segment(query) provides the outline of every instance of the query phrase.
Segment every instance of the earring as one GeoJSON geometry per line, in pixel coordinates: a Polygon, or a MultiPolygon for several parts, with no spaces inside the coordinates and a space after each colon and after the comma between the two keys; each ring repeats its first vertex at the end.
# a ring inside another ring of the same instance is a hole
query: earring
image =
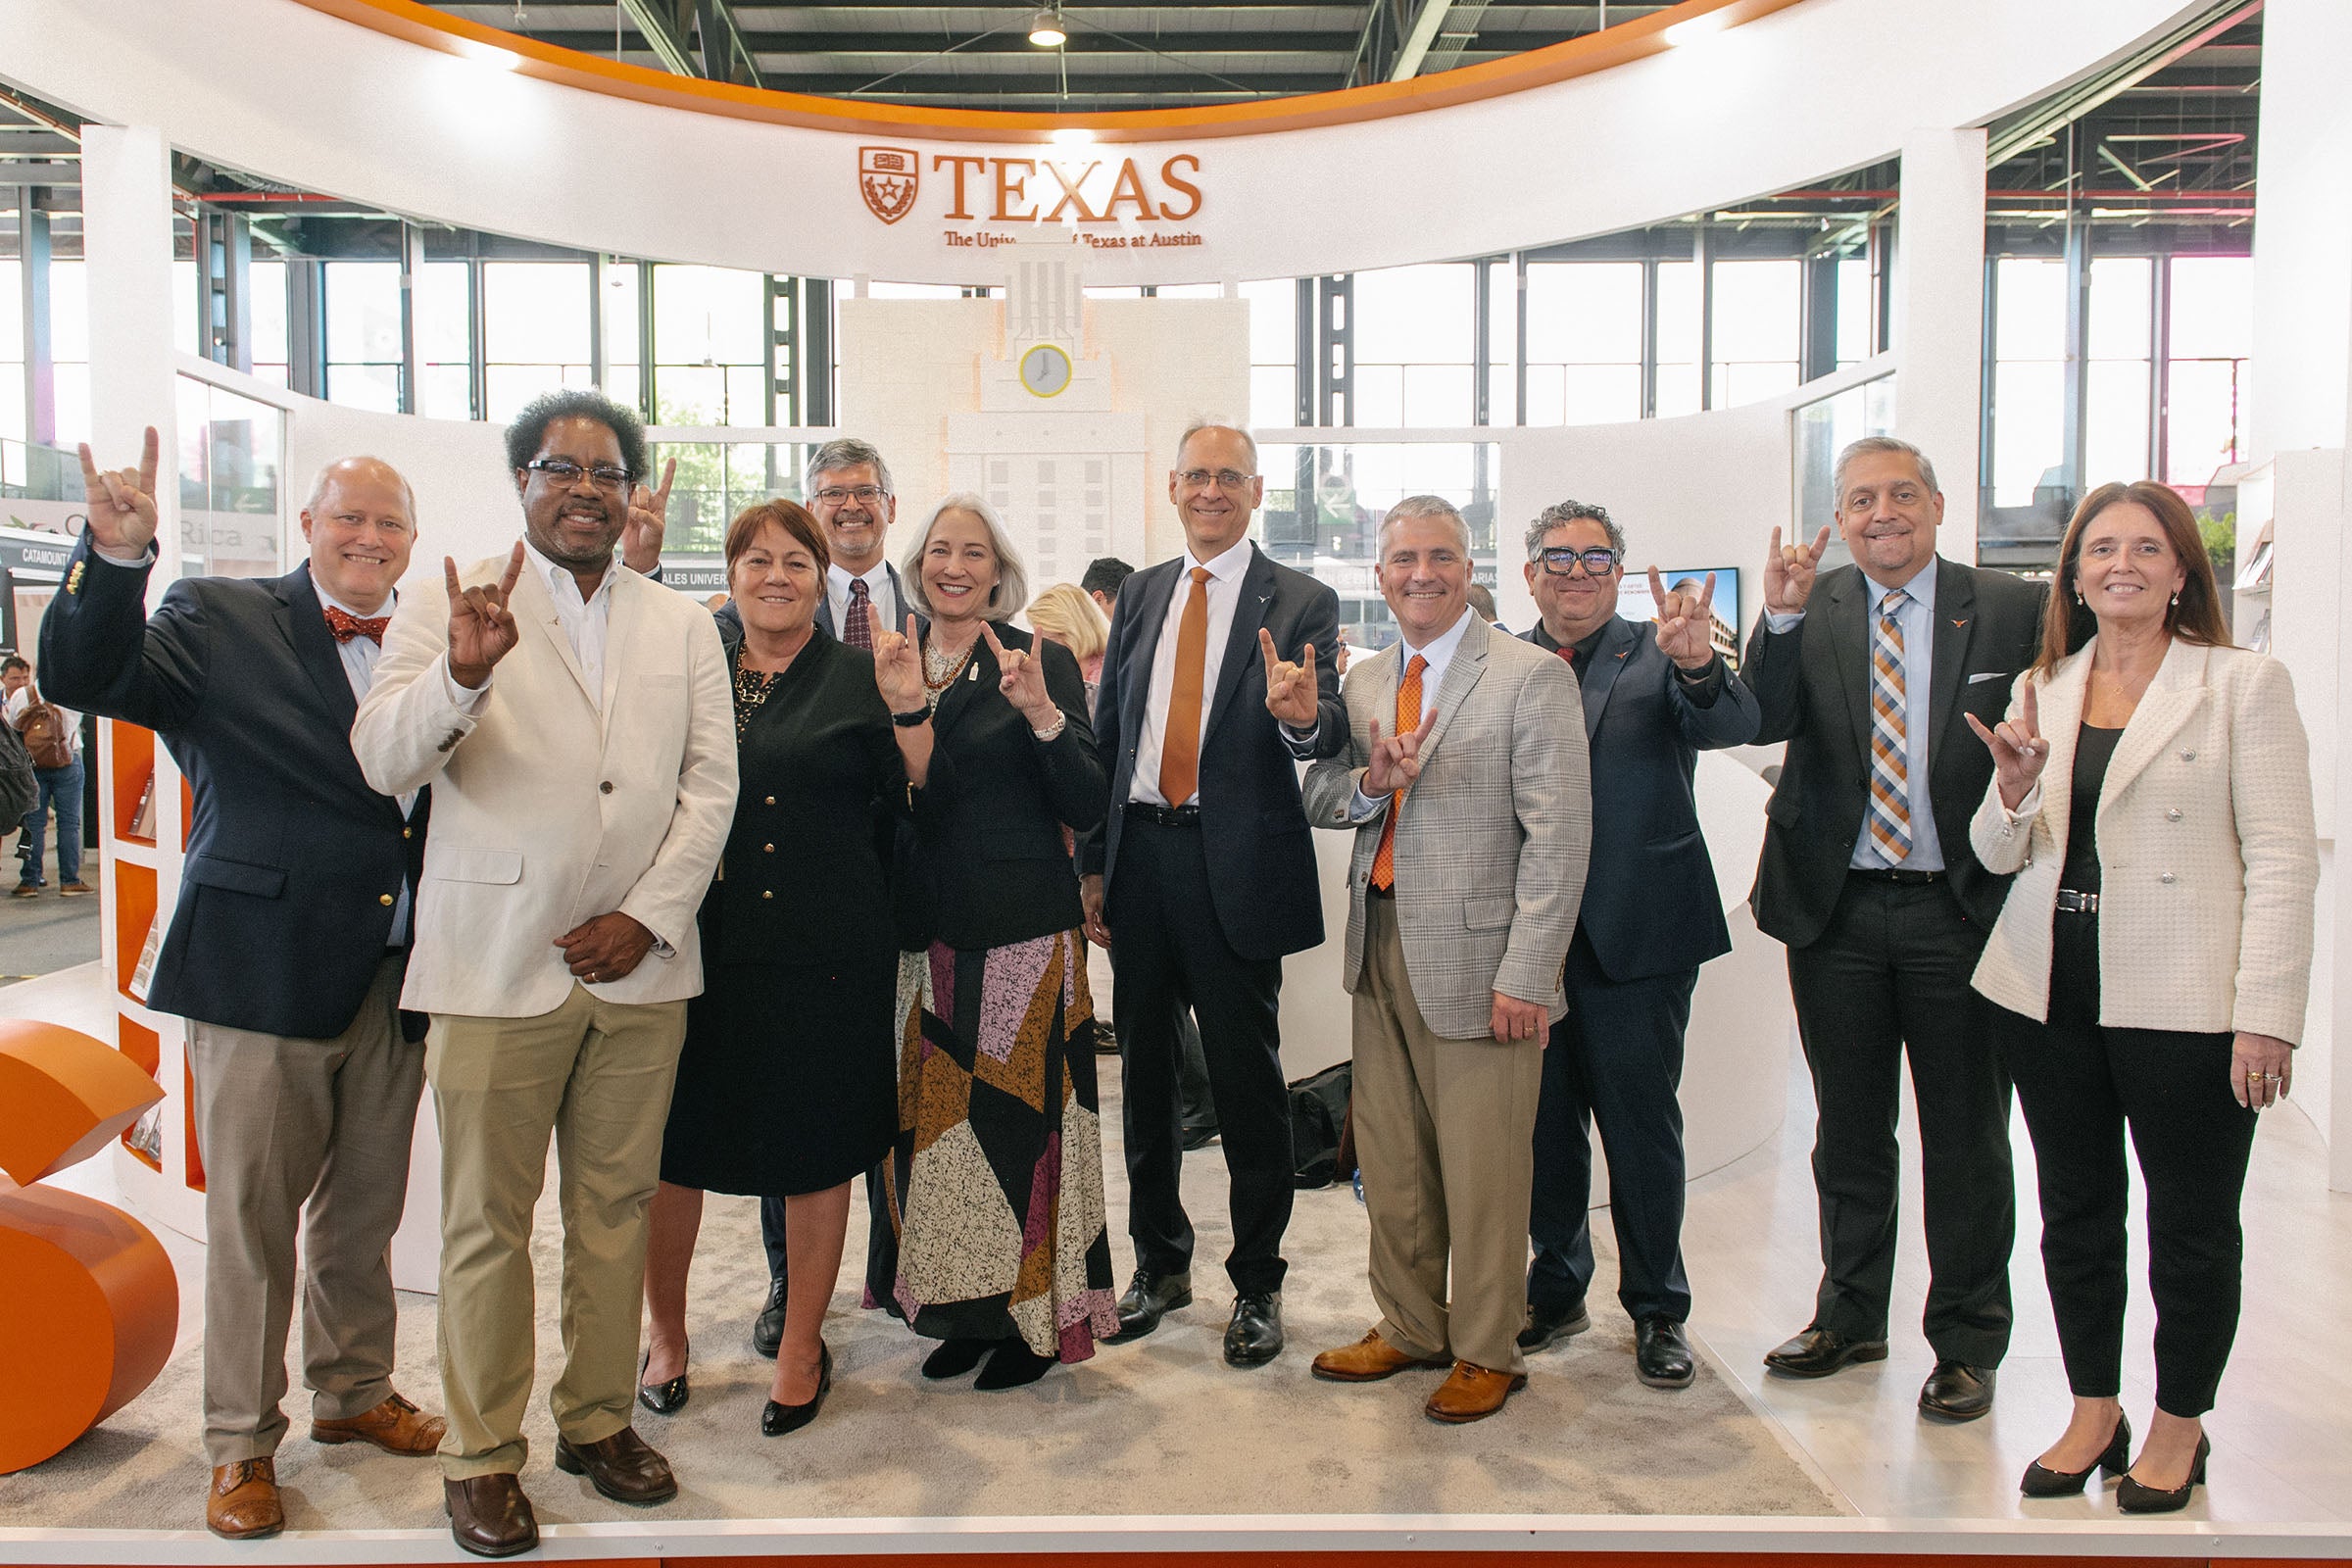
{"type": "Polygon", "coordinates": [[[2079,605],[2085,605],[2086,601],[2079,585],[2077,591],[2077,599],[2079,605]]]}
{"type": "Polygon", "coordinates": [[[2177,590],[2171,595],[2170,604],[2171,608],[2178,609],[2180,602],[2180,595],[2177,590]]]}

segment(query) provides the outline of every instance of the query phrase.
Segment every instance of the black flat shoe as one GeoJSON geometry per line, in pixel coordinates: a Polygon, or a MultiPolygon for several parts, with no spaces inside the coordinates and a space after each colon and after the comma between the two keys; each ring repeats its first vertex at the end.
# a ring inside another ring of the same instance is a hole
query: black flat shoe
{"type": "Polygon", "coordinates": [[[1995,1391],[1996,1368],[1978,1367],[1954,1359],[1939,1360],[1923,1385],[1918,1403],[1922,1414],[1950,1423],[1976,1420],[1990,1411],[1995,1391]]]}
{"type": "Polygon", "coordinates": [[[813,1421],[829,1393],[832,1362],[829,1348],[820,1343],[820,1375],[816,1394],[805,1403],[789,1405],[770,1399],[764,1405],[760,1423],[761,1435],[768,1437],[784,1436],[799,1430],[813,1421]]]}
{"type": "Polygon", "coordinates": [[[2205,1481],[2207,1460],[2211,1451],[2210,1441],[2201,1433],[2188,1480],[2177,1489],[2160,1490],[2146,1486],[2126,1473],[2118,1488],[2117,1504],[2122,1511],[2139,1513],[2176,1512],[2185,1506],[2194,1488],[2205,1481]]]}
{"type": "Polygon", "coordinates": [[[1661,1315],[1652,1315],[1637,1321],[1636,1368],[1638,1380],[1648,1387],[1677,1390],[1689,1386],[1694,1379],[1694,1362],[1682,1323],[1661,1315]]]}
{"type": "Polygon", "coordinates": [[[957,1377],[969,1372],[985,1358],[995,1343],[987,1340],[951,1338],[943,1342],[922,1363],[920,1370],[923,1377],[933,1380],[944,1380],[957,1377]]]}
{"type": "Polygon", "coordinates": [[[2094,1472],[2103,1471],[2110,1476],[2122,1476],[2129,1467],[2132,1433],[2127,1416],[2120,1413],[2110,1442],[2088,1467],[2075,1472],[2058,1471],[2045,1466],[2037,1460],[2030,1462],[2020,1482],[2021,1494],[2028,1496],[2046,1497],[2081,1494],[2084,1490],[2087,1479],[2094,1472]]]}
{"type": "MultiPolygon", "coordinates": [[[[637,1390],[637,1400],[647,1411],[663,1416],[673,1415],[688,1402],[691,1391],[687,1372],[683,1369],[676,1377],[657,1385],[648,1385],[640,1381],[637,1390]]],[[[639,1376],[641,1381],[650,1360],[650,1349],[641,1357],[639,1376]]]]}
{"type": "Polygon", "coordinates": [[[1546,1348],[1561,1340],[1588,1331],[1592,1321],[1582,1298],[1572,1304],[1558,1308],[1549,1308],[1530,1301],[1525,1312],[1522,1328],[1516,1338],[1516,1344],[1523,1352],[1532,1353],[1546,1348]]]}
{"type": "Polygon", "coordinates": [[[1034,1384],[1058,1363],[1055,1357],[1038,1355],[1016,1339],[998,1343],[974,1383],[978,1390],[1003,1391],[1034,1384]]]}
{"type": "Polygon", "coordinates": [[[1812,1325],[1765,1355],[1764,1360],[1769,1371],[1788,1377],[1812,1378],[1828,1376],[1852,1363],[1886,1360],[1888,1348],[1886,1340],[1854,1340],[1830,1329],[1812,1325]]]}

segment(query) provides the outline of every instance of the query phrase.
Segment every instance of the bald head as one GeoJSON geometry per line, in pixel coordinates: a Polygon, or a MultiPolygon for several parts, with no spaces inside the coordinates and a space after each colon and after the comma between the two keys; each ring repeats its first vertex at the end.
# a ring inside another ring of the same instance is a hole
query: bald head
{"type": "Polygon", "coordinates": [[[413,491],[399,471],[377,458],[359,456],[334,461],[320,470],[301,516],[314,582],[319,593],[361,615],[383,613],[395,585],[406,569],[416,536],[413,491]]]}

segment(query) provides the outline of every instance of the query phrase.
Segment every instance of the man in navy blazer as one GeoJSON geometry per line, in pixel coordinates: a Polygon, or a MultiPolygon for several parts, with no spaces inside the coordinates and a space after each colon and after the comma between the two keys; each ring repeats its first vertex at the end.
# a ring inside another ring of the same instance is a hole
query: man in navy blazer
{"type": "Polygon", "coordinates": [[[1110,816],[1081,853],[1088,936],[1110,950],[1123,1046],[1123,1113],[1137,1271],[1119,1305],[1123,1341],[1151,1333],[1165,1311],[1190,1303],[1193,1231],[1177,1191],[1181,1147],[1175,1014],[1189,1004],[1200,1029],[1229,1174],[1234,1244],[1226,1268],[1238,1295],[1223,1352],[1233,1366],[1259,1365],[1281,1352],[1281,1240],[1291,1211],[1295,1173],[1278,1023],[1281,959],[1324,940],[1315,851],[1300,800],[1296,762],[1338,754],[1348,742],[1336,662],[1339,607],[1333,590],[1262,554],[1249,539],[1249,522],[1264,494],[1253,442],[1244,430],[1204,422],[1185,432],[1168,486],[1188,542],[1185,555],[1133,574],[1118,595],[1100,679],[1095,733],[1110,769],[1110,816]]]}
{"type": "Polygon", "coordinates": [[[1536,1130],[1528,1316],[1520,1348],[1534,1351],[1591,1325],[1585,1297],[1594,1271],[1590,1221],[1592,1123],[1598,1122],[1609,1165],[1611,1217],[1620,1255],[1619,1301],[1636,1325],[1636,1376],[1653,1388],[1687,1387],[1694,1368],[1684,1331],[1691,1300],[1680,1246],[1686,1177],[1678,1092],[1690,1007],[1699,966],[1732,947],[1692,791],[1696,753],[1752,741],[1761,720],[1757,701],[1711,642],[1713,578],[1698,592],[1668,592],[1651,568],[1657,621],[1640,627],[1617,613],[1626,557],[1625,533],[1603,508],[1568,500],[1546,509],[1528,529],[1526,578],[1542,618],[1526,639],[1568,660],[1580,680],[1591,760],[1594,830],[1578,927],[1565,963],[1569,1012],[1554,1028],[1545,1057],[1536,1130]]]}
{"type": "Polygon", "coordinates": [[[156,531],[157,433],[149,428],[140,467],[102,473],[81,447],[89,521],[40,633],[48,687],[76,708],[156,730],[185,776],[194,798],[179,896],[152,976],[149,1005],[186,1018],[195,1123],[206,1173],[205,1444],[213,1466],[207,1526],[233,1540],[274,1534],[284,1523],[272,1459],[284,1432],[285,1342],[294,1302],[297,1223],[306,1262],[304,1378],[313,1391],[314,1441],[364,1441],[407,1457],[432,1454],[444,1428],[391,1389],[396,1311],[387,1251],[402,1213],[422,1065],[423,1017],[398,1011],[426,807],[368,787],[348,738],[415,536],[413,494],[398,472],[372,458],[344,459],[323,470],[301,517],[310,560],[279,579],[190,578],[173,584],[151,620],[143,610],[156,531]]]}

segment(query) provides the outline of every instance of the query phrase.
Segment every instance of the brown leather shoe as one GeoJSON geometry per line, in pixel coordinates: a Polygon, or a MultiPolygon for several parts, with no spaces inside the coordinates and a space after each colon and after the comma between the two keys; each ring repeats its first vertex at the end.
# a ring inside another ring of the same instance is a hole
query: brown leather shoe
{"type": "Polygon", "coordinates": [[[1413,1356],[1385,1341],[1375,1328],[1353,1345],[1323,1351],[1314,1358],[1310,1369],[1313,1376],[1327,1381],[1365,1382],[1381,1380],[1410,1369],[1443,1367],[1447,1364],[1444,1358],[1424,1359],[1413,1356]]]}
{"type": "Polygon", "coordinates": [[[495,1473],[461,1480],[445,1478],[445,1505],[456,1544],[469,1552],[484,1557],[506,1557],[533,1549],[540,1542],[534,1511],[514,1473],[495,1473]]]}
{"type": "Polygon", "coordinates": [[[1509,1395],[1526,1386],[1526,1375],[1490,1370],[1465,1361],[1456,1361],[1448,1378],[1425,1403],[1425,1414],[1435,1421],[1457,1425],[1480,1420],[1500,1411],[1509,1395]]]}
{"type": "Polygon", "coordinates": [[[635,1504],[654,1504],[669,1500],[678,1491],[673,1474],[665,1459],[628,1426],[600,1441],[578,1445],[559,1435],[553,1458],[557,1468],[570,1474],[587,1476],[599,1493],[612,1500],[635,1504]]]}
{"type": "Polygon", "coordinates": [[[206,1511],[207,1527],[215,1534],[233,1541],[264,1538],[277,1534],[285,1525],[282,1506],[274,1476],[273,1458],[264,1456],[214,1467],[206,1511]]]}
{"type": "Polygon", "coordinates": [[[369,1443],[389,1453],[404,1456],[426,1456],[436,1451],[446,1429],[442,1417],[426,1415],[395,1391],[382,1401],[359,1416],[343,1419],[313,1419],[309,1436],[319,1444],[369,1443]]]}

